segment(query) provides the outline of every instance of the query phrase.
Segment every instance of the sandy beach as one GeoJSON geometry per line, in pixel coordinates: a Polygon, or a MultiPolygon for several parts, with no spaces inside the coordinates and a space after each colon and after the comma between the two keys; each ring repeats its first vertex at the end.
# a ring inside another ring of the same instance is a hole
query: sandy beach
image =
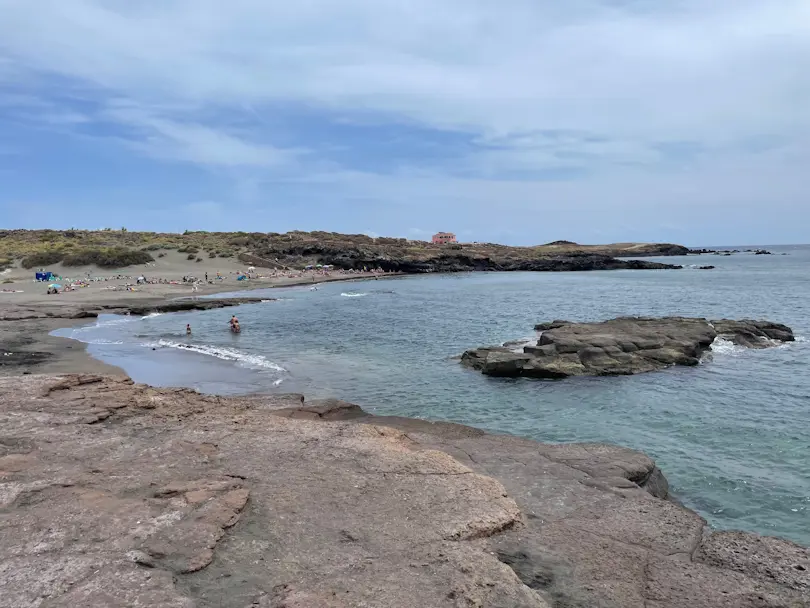
{"type": "Polygon", "coordinates": [[[325,271],[275,271],[261,267],[249,273],[250,280],[237,280],[248,271],[246,265],[231,259],[206,259],[199,263],[186,260],[183,254],[170,252],[152,264],[111,271],[94,267],[66,268],[56,265],[47,269],[64,278],[56,280],[63,288],[72,283],[84,285],[58,294],[48,294],[49,282],[35,282],[33,269],[11,268],[0,276],[0,375],[82,373],[98,373],[123,375],[123,371],[100,361],[86,354],[86,345],[74,340],[49,335],[53,330],[82,323],[102,312],[126,313],[128,309],[155,306],[178,300],[236,292],[319,284],[327,282],[372,280],[397,276],[390,273],[325,271]],[[194,284],[182,280],[192,276],[198,281],[194,284]],[[137,283],[142,275],[147,282],[137,283]]]}

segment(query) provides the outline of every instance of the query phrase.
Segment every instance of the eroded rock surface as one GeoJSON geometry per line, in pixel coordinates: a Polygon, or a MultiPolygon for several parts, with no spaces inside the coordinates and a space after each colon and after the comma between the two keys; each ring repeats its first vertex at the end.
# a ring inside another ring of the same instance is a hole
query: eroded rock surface
{"type": "Polygon", "coordinates": [[[538,324],[535,329],[542,332],[537,343],[527,345],[520,351],[507,346],[478,348],[464,353],[460,362],[489,376],[508,377],[554,378],[589,375],[628,375],[658,370],[674,365],[695,366],[709,350],[714,340],[719,337],[748,348],[765,348],[794,340],[793,332],[789,327],[767,321],[745,320],[740,321],[728,320],[709,321],[705,319],[676,317],[654,318],[625,317],[597,323],[576,323],[561,321],[538,324]]]}
{"type": "Polygon", "coordinates": [[[647,456],[628,449],[603,445],[546,445],[453,424],[370,416],[350,404],[331,400],[306,404],[299,395],[239,398],[208,397],[183,389],[153,389],[124,379],[93,376],[0,378],[0,608],[157,606],[174,608],[253,607],[491,607],[495,608],[717,606],[807,606],[808,550],[783,540],[738,533],[710,533],[699,515],[666,500],[666,479],[647,456]]]}

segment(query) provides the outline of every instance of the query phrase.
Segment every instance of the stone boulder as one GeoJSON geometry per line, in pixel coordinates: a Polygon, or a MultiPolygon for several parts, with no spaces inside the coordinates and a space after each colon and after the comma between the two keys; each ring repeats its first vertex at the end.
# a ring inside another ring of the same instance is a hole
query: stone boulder
{"type": "Polygon", "coordinates": [[[628,375],[658,370],[675,365],[696,366],[718,337],[749,348],[764,348],[795,340],[793,333],[788,326],[767,321],[743,320],[739,321],[727,320],[710,321],[699,318],[670,317],[658,318],[624,317],[596,323],[576,323],[560,320],[538,324],[535,329],[542,332],[537,343],[524,346],[522,350],[505,347],[487,347],[466,351],[461,358],[462,364],[480,371],[486,375],[500,377],[562,378],[576,376],[628,375]]]}

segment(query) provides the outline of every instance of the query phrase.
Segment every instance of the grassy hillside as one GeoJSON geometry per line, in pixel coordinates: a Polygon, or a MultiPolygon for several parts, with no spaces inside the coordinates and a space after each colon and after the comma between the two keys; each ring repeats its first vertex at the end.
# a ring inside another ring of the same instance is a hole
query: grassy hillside
{"type": "Polygon", "coordinates": [[[68,266],[96,265],[101,267],[114,268],[146,263],[168,251],[179,251],[192,260],[202,257],[240,258],[256,265],[301,267],[312,262],[355,268],[364,265],[381,265],[394,269],[402,265],[426,264],[450,258],[474,265],[478,262],[499,265],[510,265],[561,256],[595,255],[618,256],[668,255],[685,254],[687,248],[668,244],[642,244],[584,245],[563,241],[532,247],[514,247],[483,243],[440,245],[398,238],[372,238],[365,235],[347,235],[325,232],[256,233],[240,232],[224,233],[196,232],[176,233],[130,232],[124,229],[95,231],[75,230],[14,230],[0,231],[0,267],[18,262],[25,268],[42,267],[58,263],[68,266]]]}

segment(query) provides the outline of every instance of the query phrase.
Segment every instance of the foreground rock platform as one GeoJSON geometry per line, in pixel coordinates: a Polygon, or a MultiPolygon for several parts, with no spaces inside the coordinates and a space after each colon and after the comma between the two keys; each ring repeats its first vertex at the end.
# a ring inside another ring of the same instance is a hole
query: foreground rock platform
{"type": "Polygon", "coordinates": [[[479,348],[465,352],[461,358],[462,364],[481,371],[486,375],[504,377],[563,378],[573,376],[627,375],[653,371],[676,365],[695,366],[710,349],[715,339],[720,338],[748,348],[767,348],[795,340],[792,330],[787,326],[766,321],[748,320],[709,320],[698,318],[669,317],[659,318],[624,317],[596,323],[576,323],[565,321],[556,321],[536,325],[535,330],[542,332],[538,341],[519,350],[509,346],[479,348]]]}
{"type": "Polygon", "coordinates": [[[336,401],[305,402],[301,395],[218,398],[182,389],[154,389],[125,379],[86,375],[0,378],[0,608],[103,608],[131,606],[172,608],[437,607],[523,608],[810,607],[810,555],[806,549],[784,540],[737,532],[710,532],[703,518],[667,499],[667,481],[648,456],[621,447],[592,444],[548,445],[453,424],[370,416],[354,405],[336,401]]]}

